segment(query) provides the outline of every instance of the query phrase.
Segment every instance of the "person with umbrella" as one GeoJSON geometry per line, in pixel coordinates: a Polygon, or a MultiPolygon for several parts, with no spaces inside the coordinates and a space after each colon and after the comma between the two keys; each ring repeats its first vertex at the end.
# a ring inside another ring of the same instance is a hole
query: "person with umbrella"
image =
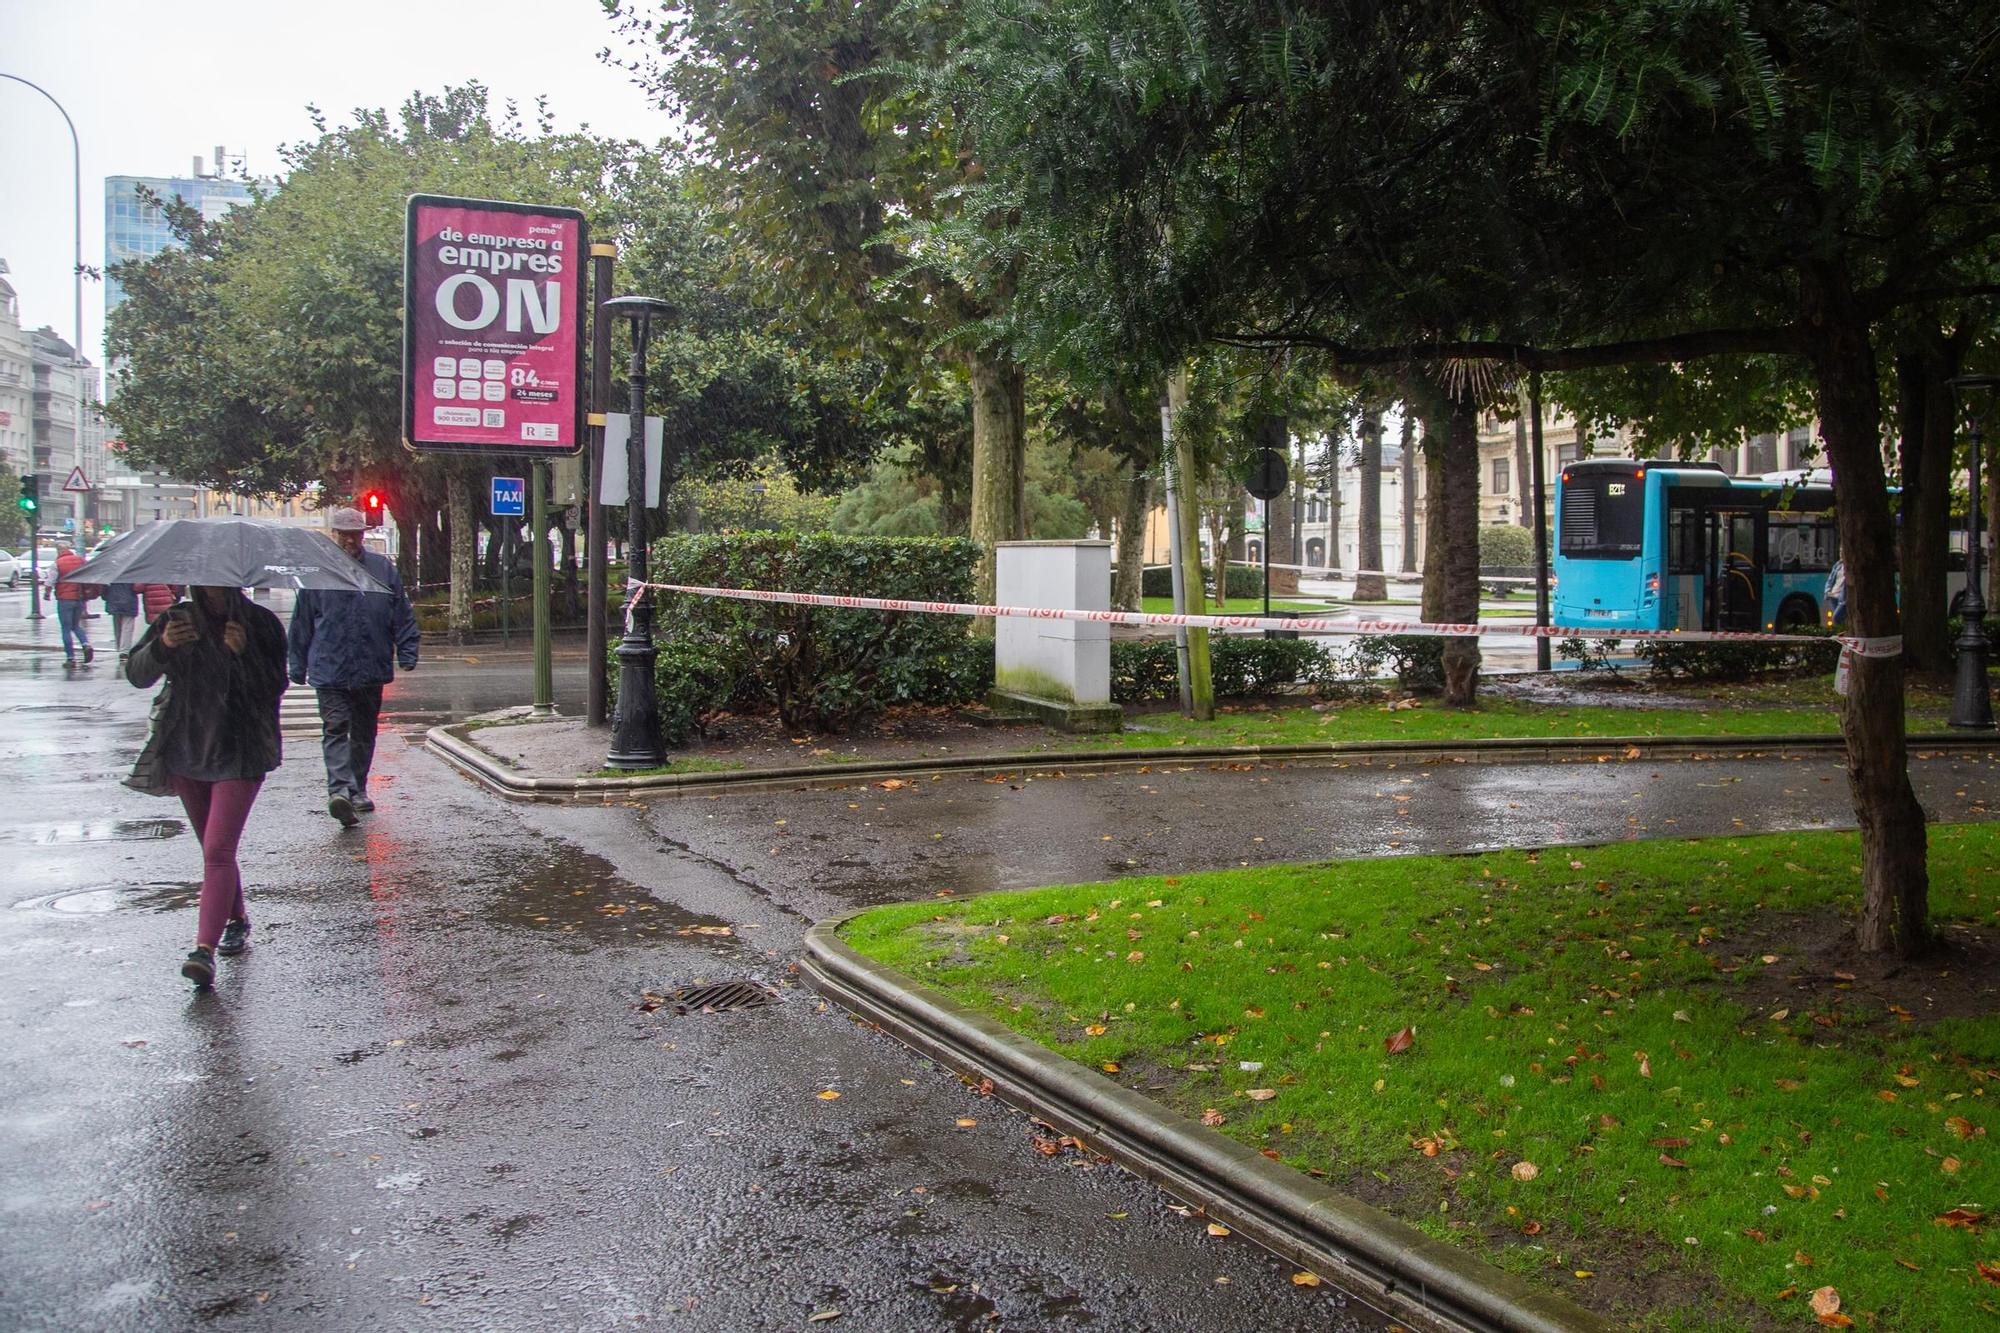
{"type": "Polygon", "coordinates": [[[344,506],[333,511],[330,524],[334,541],[387,593],[308,590],[297,596],[288,633],[290,680],[315,688],[322,724],[322,745],[327,778],[329,813],[346,828],[358,824],[358,815],[375,809],[367,793],[384,685],[393,679],[397,666],[408,672],[417,666],[420,636],[412,608],[393,561],[364,549],[365,518],[358,510],[344,506]]]}
{"type": "Polygon", "coordinates": [[[167,683],[154,703],[152,733],[127,784],[153,794],[177,794],[202,847],[203,867],[195,946],[181,966],[182,975],[204,990],[214,983],[216,955],[237,955],[246,948],[250,925],[236,849],[265,775],[280,764],[279,700],[286,688],[285,630],[273,613],[250,602],[235,586],[196,586],[190,598],[156,619],[127,657],[125,671],[130,684],[146,689],[165,676],[167,683]]]}

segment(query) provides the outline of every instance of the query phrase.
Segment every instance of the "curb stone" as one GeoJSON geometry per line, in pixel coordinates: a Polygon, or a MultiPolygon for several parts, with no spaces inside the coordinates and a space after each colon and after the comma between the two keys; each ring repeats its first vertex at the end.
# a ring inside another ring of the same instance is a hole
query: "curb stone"
{"type": "MultiPolygon", "coordinates": [[[[624,777],[554,777],[535,774],[478,746],[463,723],[430,727],[426,734],[426,747],[496,794],[512,800],[547,802],[595,800],[616,796],[678,796],[735,788],[849,787],[892,777],[1018,772],[1114,772],[1164,764],[1363,762],[1383,758],[1405,763],[1476,762],[1567,762],[1586,759],[1624,760],[1634,748],[1642,760],[1769,757],[1792,758],[1845,751],[1841,736],[1796,734],[1708,737],[1499,738],[1478,740],[1327,742],[1293,745],[1182,747],[887,760],[820,767],[773,768],[624,777]]],[[[1979,752],[2000,748],[1994,737],[1926,733],[1907,736],[1909,751],[1979,752]]]]}
{"type": "Polygon", "coordinates": [[[1618,1325],[1262,1155],[1050,1050],[892,969],[864,957],[839,938],[839,928],[858,912],[816,923],[807,932],[800,972],[815,990],[960,1075],[991,1080],[994,1096],[1048,1122],[1282,1256],[1412,1327],[1439,1333],[1609,1333],[1618,1325]]]}

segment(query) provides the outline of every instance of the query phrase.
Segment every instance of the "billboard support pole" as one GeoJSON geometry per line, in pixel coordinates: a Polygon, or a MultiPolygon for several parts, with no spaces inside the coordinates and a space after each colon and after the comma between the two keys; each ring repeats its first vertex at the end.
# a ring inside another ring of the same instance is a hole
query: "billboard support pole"
{"type": "Polygon", "coordinates": [[[550,464],[545,460],[535,460],[532,465],[533,570],[533,714],[546,717],[554,714],[551,634],[550,545],[548,531],[548,498],[550,486],[550,464]]]}

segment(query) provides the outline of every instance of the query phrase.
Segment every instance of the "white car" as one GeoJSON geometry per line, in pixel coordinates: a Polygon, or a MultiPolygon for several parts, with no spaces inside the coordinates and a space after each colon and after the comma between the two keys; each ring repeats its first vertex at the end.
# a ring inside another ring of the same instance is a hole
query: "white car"
{"type": "Polygon", "coordinates": [[[11,590],[16,588],[28,572],[27,565],[8,551],[0,548],[0,578],[4,578],[6,586],[11,590]]]}

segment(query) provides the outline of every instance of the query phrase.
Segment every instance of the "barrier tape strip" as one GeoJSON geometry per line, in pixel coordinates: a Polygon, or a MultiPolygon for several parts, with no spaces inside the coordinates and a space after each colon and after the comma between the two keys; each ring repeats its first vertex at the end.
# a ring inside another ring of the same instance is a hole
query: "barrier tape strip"
{"type": "Polygon", "coordinates": [[[1704,642],[1820,644],[1835,642],[1856,656],[1895,657],[1903,650],[1900,636],[1882,638],[1834,637],[1735,631],[1616,629],[1609,627],[1538,626],[1492,622],[1454,624],[1320,617],[1283,618],[1259,616],[1205,615],[1003,606],[694,586],[628,580],[627,618],[644,590],[661,591],[738,600],[829,608],[1057,620],[1162,628],[1261,629],[1347,635],[1405,635],[1435,637],[1500,637],[1563,638],[1577,636],[1704,642]]]}

